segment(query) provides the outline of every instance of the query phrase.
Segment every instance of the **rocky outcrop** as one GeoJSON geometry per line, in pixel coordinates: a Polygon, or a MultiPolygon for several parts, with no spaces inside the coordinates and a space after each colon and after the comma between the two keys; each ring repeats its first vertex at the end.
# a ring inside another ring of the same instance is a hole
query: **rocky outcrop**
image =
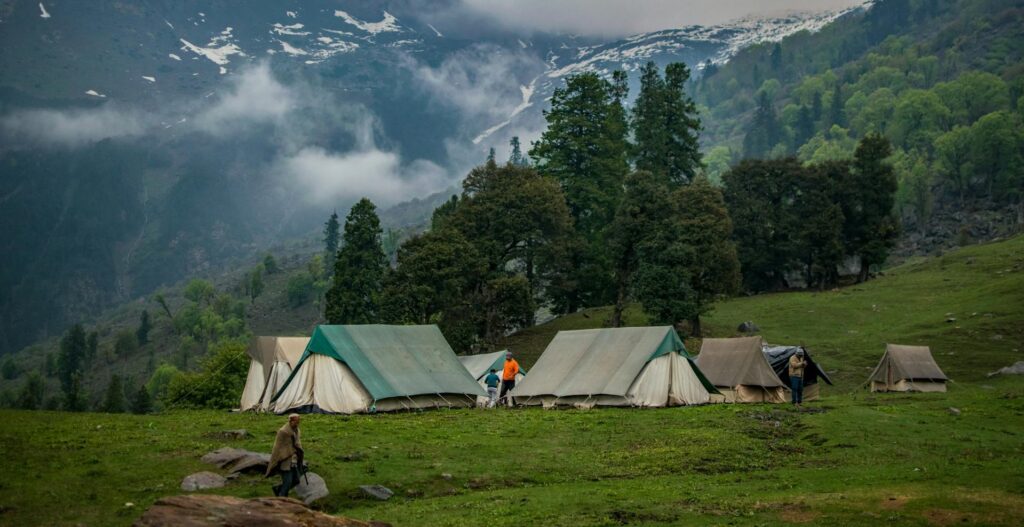
{"type": "Polygon", "coordinates": [[[347,518],[332,516],[311,510],[300,502],[289,498],[264,498],[244,499],[227,496],[203,495],[163,497],[147,510],[133,525],[139,527],[239,527],[248,526],[275,527],[389,527],[389,523],[365,522],[347,518]]]}

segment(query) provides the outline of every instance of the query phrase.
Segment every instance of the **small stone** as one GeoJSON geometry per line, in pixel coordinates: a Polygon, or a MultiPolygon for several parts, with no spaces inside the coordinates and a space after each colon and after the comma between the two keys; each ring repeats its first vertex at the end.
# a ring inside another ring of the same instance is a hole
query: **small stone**
{"type": "Polygon", "coordinates": [[[949,407],[947,410],[951,415],[955,416],[959,416],[961,415],[961,411],[957,408],[953,407],[949,407]]]}
{"type": "Polygon", "coordinates": [[[442,473],[441,476],[442,479],[446,480],[450,480],[453,478],[452,474],[448,473],[442,473]]]}
{"type": "Polygon", "coordinates": [[[948,323],[952,323],[956,322],[957,319],[954,317],[949,317],[944,321],[948,323]]]}
{"type": "Polygon", "coordinates": [[[389,489],[380,485],[362,485],[358,487],[365,495],[383,501],[390,499],[394,493],[389,489]]]}
{"type": "Polygon", "coordinates": [[[227,481],[224,477],[218,474],[206,471],[203,471],[186,476],[181,483],[181,489],[185,491],[194,491],[215,488],[219,488],[225,486],[227,481]]]}

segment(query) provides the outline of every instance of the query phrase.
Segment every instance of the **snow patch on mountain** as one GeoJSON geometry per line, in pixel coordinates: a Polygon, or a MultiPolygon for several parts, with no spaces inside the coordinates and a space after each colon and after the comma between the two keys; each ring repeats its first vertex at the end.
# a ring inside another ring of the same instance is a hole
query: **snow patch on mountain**
{"type": "MultiPolygon", "coordinates": [[[[246,55],[238,45],[233,41],[232,30],[234,28],[228,27],[217,36],[213,38],[203,47],[198,46],[182,38],[180,40],[183,45],[182,50],[191,52],[195,54],[206,58],[221,67],[221,70],[225,70],[224,66],[230,63],[229,57],[236,54],[243,57],[246,55]]],[[[221,74],[226,73],[226,71],[221,71],[221,74]]]]}
{"type": "Polygon", "coordinates": [[[304,28],[304,24],[298,23],[288,25],[284,25],[280,23],[273,24],[271,32],[279,35],[302,36],[306,36],[312,34],[308,31],[299,31],[304,28]]]}
{"type": "Polygon", "coordinates": [[[282,51],[290,55],[297,56],[304,55],[308,55],[307,51],[295,47],[283,41],[279,40],[277,42],[281,45],[282,51]]]}
{"type": "Polygon", "coordinates": [[[143,79],[152,83],[155,83],[156,81],[155,77],[151,76],[142,76],[142,80],[143,79]]]}
{"type": "Polygon", "coordinates": [[[170,58],[177,61],[181,61],[181,57],[173,53],[169,53],[169,58],[170,58]]]}
{"type": "Polygon", "coordinates": [[[385,32],[401,32],[402,28],[397,23],[397,19],[387,11],[383,11],[383,19],[378,22],[366,22],[353,17],[346,12],[341,10],[335,10],[334,15],[342,19],[348,24],[356,27],[365,32],[375,35],[385,32]]]}
{"type": "Polygon", "coordinates": [[[98,92],[92,89],[85,91],[85,94],[96,97],[102,98],[106,98],[105,94],[98,93],[98,92]]]}
{"type": "Polygon", "coordinates": [[[438,37],[443,38],[443,34],[439,31],[433,26],[431,24],[427,24],[428,27],[435,32],[438,37]]]}
{"type": "Polygon", "coordinates": [[[51,18],[51,17],[50,13],[46,10],[42,2],[39,3],[40,12],[41,10],[40,18],[47,19],[51,18]]]}
{"type": "Polygon", "coordinates": [[[292,11],[286,11],[286,15],[289,17],[294,19],[298,17],[297,16],[296,12],[292,11]]]}

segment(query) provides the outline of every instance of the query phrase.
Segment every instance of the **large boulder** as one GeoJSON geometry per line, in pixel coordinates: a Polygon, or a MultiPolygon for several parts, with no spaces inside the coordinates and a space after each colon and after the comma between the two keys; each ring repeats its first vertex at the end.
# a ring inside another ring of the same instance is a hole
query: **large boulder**
{"type": "Polygon", "coordinates": [[[311,510],[300,502],[289,498],[264,498],[244,499],[228,496],[206,495],[188,495],[162,498],[147,510],[133,525],[137,527],[235,527],[250,526],[273,527],[390,527],[388,523],[366,522],[333,516],[311,510]]]}
{"type": "Polygon", "coordinates": [[[228,447],[225,447],[206,454],[200,459],[206,463],[213,464],[232,473],[245,472],[265,472],[270,461],[270,454],[266,454],[228,447]]]}
{"type": "Polygon", "coordinates": [[[317,474],[312,472],[306,472],[300,479],[299,485],[294,488],[294,490],[299,499],[308,505],[329,495],[329,491],[323,478],[317,474]]]}
{"type": "Polygon", "coordinates": [[[181,489],[185,491],[194,491],[207,489],[224,487],[227,482],[226,478],[213,472],[203,471],[186,476],[181,483],[181,489]]]}

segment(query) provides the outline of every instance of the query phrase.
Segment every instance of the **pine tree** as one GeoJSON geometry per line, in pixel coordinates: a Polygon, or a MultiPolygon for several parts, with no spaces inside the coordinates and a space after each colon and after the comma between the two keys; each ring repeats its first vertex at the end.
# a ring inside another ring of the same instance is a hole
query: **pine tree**
{"type": "Polygon", "coordinates": [[[143,310],[140,316],[140,322],[136,332],[137,341],[140,346],[146,345],[149,341],[149,333],[152,328],[149,314],[147,310],[143,310]]]}
{"type": "Polygon", "coordinates": [[[676,185],[688,182],[695,176],[701,165],[698,137],[701,124],[694,103],[684,90],[690,74],[684,63],[674,63],[666,66],[664,80],[653,62],[649,62],[642,68],[640,92],[634,105],[631,124],[634,140],[633,158],[637,169],[648,171],[662,176],[669,184],[676,185]]]}
{"type": "Polygon", "coordinates": [[[121,377],[115,374],[111,376],[103,403],[100,410],[107,413],[124,413],[126,410],[126,402],[123,383],[121,377]]]}
{"type": "Polygon", "coordinates": [[[387,260],[381,245],[382,230],[375,206],[370,200],[363,198],[353,206],[345,221],[342,247],[339,251],[335,265],[333,285],[326,295],[326,318],[330,324],[365,324],[378,322],[380,293],[387,260]]]}
{"type": "Polygon", "coordinates": [[[510,141],[510,154],[509,163],[515,166],[528,166],[528,159],[522,154],[520,140],[518,136],[514,136],[510,141]]]}
{"type": "Polygon", "coordinates": [[[843,257],[842,230],[844,219],[838,193],[837,186],[849,177],[850,165],[849,161],[831,161],[807,168],[799,174],[797,184],[800,190],[793,204],[794,214],[799,220],[796,225],[794,250],[803,267],[807,287],[817,287],[821,289],[834,285],[838,279],[838,269],[843,257]]]}
{"type": "Polygon", "coordinates": [[[889,250],[894,246],[899,230],[898,222],[893,213],[897,182],[894,168],[886,161],[892,153],[892,147],[888,139],[878,134],[869,134],[862,139],[857,147],[849,177],[841,187],[841,202],[844,218],[844,247],[848,254],[860,256],[861,266],[858,282],[868,280],[871,265],[881,265],[887,259],[889,250]]]}
{"type": "Polygon", "coordinates": [[[82,361],[86,364],[91,364],[96,358],[98,351],[98,340],[99,336],[97,331],[90,331],[86,338],[86,350],[82,361]]]}
{"type": "Polygon", "coordinates": [[[830,125],[837,125],[841,127],[846,127],[845,111],[844,107],[845,101],[842,91],[842,84],[837,82],[832,95],[832,98],[829,110],[829,121],[830,125]]]}
{"type": "Polygon", "coordinates": [[[85,409],[85,396],[82,390],[81,378],[83,374],[82,367],[87,348],[85,332],[81,324],[76,324],[67,331],[61,341],[58,363],[58,375],[64,397],[65,408],[70,411],[80,411],[85,409]]]}
{"type": "Polygon", "coordinates": [[[247,285],[246,289],[250,297],[251,303],[255,303],[255,299],[261,295],[265,288],[263,277],[264,268],[262,264],[258,264],[247,276],[247,285]]]}
{"type": "Polygon", "coordinates": [[[794,132],[793,151],[798,149],[814,136],[814,123],[813,110],[806,105],[801,105],[800,107],[794,132]]]}
{"type": "Polygon", "coordinates": [[[142,384],[134,395],[131,402],[131,412],[135,414],[147,414],[153,412],[153,400],[145,384],[142,384]]]}
{"type": "Polygon", "coordinates": [[[766,93],[762,91],[759,97],[758,105],[750,129],[744,138],[744,155],[748,158],[764,158],[768,156],[773,148],[778,144],[781,138],[781,126],[779,122],[772,102],[766,93]]]}
{"type": "Polygon", "coordinates": [[[776,42],[773,47],[770,56],[771,65],[773,72],[778,73],[782,70],[783,59],[782,48],[780,43],[776,42]]]}
{"type": "Polygon", "coordinates": [[[613,218],[621,193],[623,179],[628,172],[625,110],[621,104],[626,91],[622,75],[615,75],[616,84],[601,79],[596,73],[586,73],[568,77],[566,86],[555,90],[551,100],[551,109],[544,114],[549,127],[529,152],[540,174],[556,179],[561,186],[576,229],[577,241],[568,247],[566,271],[548,287],[557,311],[571,312],[585,305],[600,305],[611,301],[614,296],[613,272],[603,234],[613,218]]]}
{"type": "Polygon", "coordinates": [[[340,231],[340,225],[336,210],[331,215],[325,225],[324,232],[324,256],[323,260],[325,269],[329,270],[333,270],[335,261],[339,247],[340,231]]]}

